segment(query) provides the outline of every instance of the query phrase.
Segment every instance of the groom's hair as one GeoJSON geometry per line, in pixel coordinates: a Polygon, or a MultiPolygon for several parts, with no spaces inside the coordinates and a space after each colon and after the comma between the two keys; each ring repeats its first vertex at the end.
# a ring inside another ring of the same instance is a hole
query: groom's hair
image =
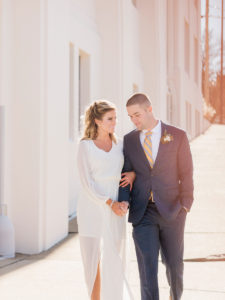
{"type": "Polygon", "coordinates": [[[142,105],[146,106],[150,106],[152,105],[150,100],[149,99],[147,95],[141,93],[137,93],[135,94],[131,97],[128,100],[126,104],[127,107],[132,105],[136,105],[137,104],[141,106],[142,105]]]}

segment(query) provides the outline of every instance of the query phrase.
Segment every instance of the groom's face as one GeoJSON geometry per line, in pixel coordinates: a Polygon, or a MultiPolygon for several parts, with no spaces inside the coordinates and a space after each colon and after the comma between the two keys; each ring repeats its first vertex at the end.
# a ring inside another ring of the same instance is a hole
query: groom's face
{"type": "Polygon", "coordinates": [[[148,129],[150,121],[151,121],[152,117],[152,107],[143,105],[136,104],[127,107],[128,114],[131,120],[137,128],[139,130],[148,129]]]}

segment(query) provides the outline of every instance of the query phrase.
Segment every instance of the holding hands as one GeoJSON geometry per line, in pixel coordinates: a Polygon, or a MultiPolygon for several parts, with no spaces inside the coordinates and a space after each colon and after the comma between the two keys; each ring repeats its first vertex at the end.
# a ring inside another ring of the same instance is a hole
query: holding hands
{"type": "MultiPolygon", "coordinates": [[[[122,202],[112,201],[112,199],[108,199],[106,203],[109,205],[115,214],[122,217],[123,216],[127,214],[129,203],[125,201],[122,202]]],[[[130,190],[131,190],[136,176],[135,172],[131,171],[132,172],[128,172],[122,173],[122,178],[120,182],[120,186],[123,187],[127,187],[125,186],[130,185],[130,190]]]]}
{"type": "Polygon", "coordinates": [[[128,202],[122,201],[124,202],[113,202],[112,206],[111,207],[115,214],[119,215],[117,216],[122,216],[126,215],[128,208],[128,202]]]}
{"type": "Polygon", "coordinates": [[[109,205],[115,214],[122,217],[122,216],[126,215],[128,208],[128,202],[122,201],[124,202],[112,201],[112,199],[108,199],[106,203],[109,205]]]}

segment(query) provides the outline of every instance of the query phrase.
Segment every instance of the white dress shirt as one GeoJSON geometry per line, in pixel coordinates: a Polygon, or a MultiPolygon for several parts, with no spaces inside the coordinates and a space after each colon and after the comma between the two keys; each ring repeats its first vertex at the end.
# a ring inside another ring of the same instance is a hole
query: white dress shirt
{"type": "MultiPolygon", "coordinates": [[[[159,119],[158,122],[156,126],[151,130],[152,134],[151,136],[152,146],[152,153],[154,164],[158,153],[159,145],[161,137],[161,122],[159,119]]],[[[143,148],[145,137],[146,137],[145,134],[148,130],[142,130],[140,134],[140,141],[143,148]]]]}

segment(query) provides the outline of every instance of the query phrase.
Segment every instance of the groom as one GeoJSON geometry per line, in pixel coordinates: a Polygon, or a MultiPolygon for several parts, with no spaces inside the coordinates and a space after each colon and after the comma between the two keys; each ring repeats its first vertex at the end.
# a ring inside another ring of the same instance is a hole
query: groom
{"type": "Polygon", "coordinates": [[[158,277],[158,258],[160,250],[163,263],[166,265],[166,272],[170,289],[170,299],[175,300],[180,300],[183,292],[183,264],[184,230],[186,215],[189,211],[192,205],[193,199],[193,170],[192,159],[188,140],[185,132],[178,128],[165,124],[154,117],[151,103],[147,96],[143,94],[134,94],[127,102],[127,109],[129,117],[137,129],[124,136],[124,153],[125,159],[123,172],[131,171],[135,171],[136,177],[130,194],[129,187],[125,188],[120,187],[119,194],[119,202],[125,201],[129,202],[129,221],[133,226],[133,234],[139,270],[141,289],[141,300],[159,300],[158,277]]]}

